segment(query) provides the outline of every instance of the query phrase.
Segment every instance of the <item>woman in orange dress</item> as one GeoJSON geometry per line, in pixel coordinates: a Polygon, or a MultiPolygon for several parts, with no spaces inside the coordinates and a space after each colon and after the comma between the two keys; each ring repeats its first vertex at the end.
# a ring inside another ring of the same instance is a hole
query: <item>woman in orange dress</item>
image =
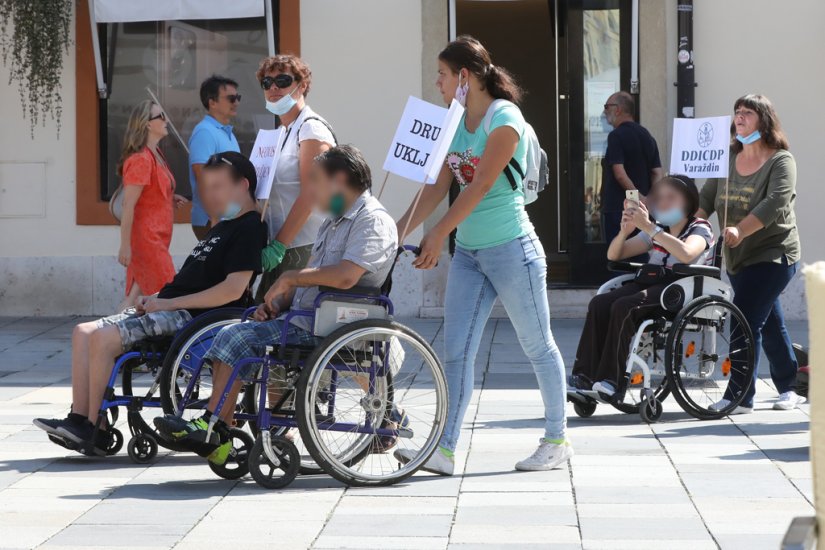
{"type": "Polygon", "coordinates": [[[118,261],[127,268],[126,276],[125,297],[121,305],[121,310],[134,306],[139,296],[155,294],[175,276],[175,269],[169,250],[173,226],[173,209],[183,205],[188,200],[174,193],[175,180],[158,146],[159,142],[168,134],[165,114],[160,106],[151,101],[147,100],[137,105],[131,114],[127,127],[118,173],[123,179],[123,201],[121,225],[121,240],[118,261]]]}

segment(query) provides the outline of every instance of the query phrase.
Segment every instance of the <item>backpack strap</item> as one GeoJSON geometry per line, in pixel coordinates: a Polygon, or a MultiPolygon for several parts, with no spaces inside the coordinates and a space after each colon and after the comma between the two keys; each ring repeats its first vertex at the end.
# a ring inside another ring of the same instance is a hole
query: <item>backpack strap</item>
{"type": "MultiPolygon", "coordinates": [[[[515,104],[505,99],[495,99],[488,108],[481,125],[487,135],[489,133],[492,119],[497,111],[502,107],[515,104]]],[[[512,170],[518,173],[522,180],[526,177],[524,172],[515,158],[511,158],[508,164],[503,171],[511,186],[514,192],[519,188],[512,170]]]]}
{"type": "Polygon", "coordinates": [[[320,122],[329,130],[332,135],[336,145],[337,145],[338,141],[333,129],[329,123],[323,119],[317,116],[311,116],[307,117],[303,120],[296,133],[296,138],[300,147],[300,133],[302,128],[305,123],[311,120],[316,120],[320,122]]]}

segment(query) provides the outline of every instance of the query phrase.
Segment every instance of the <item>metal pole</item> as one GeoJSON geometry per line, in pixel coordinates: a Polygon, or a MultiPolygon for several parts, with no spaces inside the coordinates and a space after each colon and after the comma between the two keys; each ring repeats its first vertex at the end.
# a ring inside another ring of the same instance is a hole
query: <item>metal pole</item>
{"type": "Polygon", "coordinates": [[[274,25],[271,0],[264,0],[265,15],[267,34],[268,53],[270,57],[276,55],[276,52],[274,36],[274,25]]]}
{"type": "Polygon", "coordinates": [[[677,118],[695,118],[695,88],[696,87],[693,54],[693,0],[677,0],[678,22],[677,80],[677,118]]]}
{"type": "Polygon", "coordinates": [[[108,96],[108,89],[103,74],[102,63],[97,23],[95,15],[95,4],[94,0],[88,0],[88,5],[93,53],[95,65],[97,85],[98,94],[101,99],[106,99],[108,96]]]}
{"type": "Polygon", "coordinates": [[[631,66],[630,93],[636,95],[640,94],[639,67],[639,4],[639,0],[633,0],[631,12],[631,66]]]}

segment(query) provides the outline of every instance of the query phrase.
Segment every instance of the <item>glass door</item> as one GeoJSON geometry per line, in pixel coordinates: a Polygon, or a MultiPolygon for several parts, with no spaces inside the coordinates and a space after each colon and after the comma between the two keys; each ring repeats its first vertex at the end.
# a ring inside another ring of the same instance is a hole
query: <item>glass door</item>
{"type": "Polygon", "coordinates": [[[607,244],[604,240],[601,206],[601,197],[607,136],[612,129],[607,123],[603,111],[607,98],[615,92],[629,88],[630,20],[630,0],[567,0],[566,4],[567,42],[569,99],[566,104],[569,110],[569,133],[568,210],[570,281],[579,284],[588,285],[600,283],[607,278],[606,261],[607,244]]]}

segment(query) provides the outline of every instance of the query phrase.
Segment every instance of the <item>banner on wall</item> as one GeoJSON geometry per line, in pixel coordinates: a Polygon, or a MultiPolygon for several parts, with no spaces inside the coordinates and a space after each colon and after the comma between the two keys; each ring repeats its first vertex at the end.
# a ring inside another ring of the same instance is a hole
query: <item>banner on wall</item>
{"type": "Polygon", "coordinates": [[[256,199],[265,200],[269,199],[271,189],[284,137],[284,126],[277,129],[269,130],[263,129],[258,132],[250,157],[250,160],[255,168],[257,177],[256,199]]]}
{"type": "Polygon", "coordinates": [[[449,109],[438,106],[414,97],[410,96],[403,112],[383,166],[383,170],[420,183],[431,184],[435,182],[464,111],[463,107],[454,99],[449,109]]]}
{"type": "Polygon", "coordinates": [[[694,119],[680,118],[674,119],[670,169],[671,174],[681,174],[694,178],[727,178],[729,169],[730,128],[731,122],[731,116],[720,116],[694,119]]]}

